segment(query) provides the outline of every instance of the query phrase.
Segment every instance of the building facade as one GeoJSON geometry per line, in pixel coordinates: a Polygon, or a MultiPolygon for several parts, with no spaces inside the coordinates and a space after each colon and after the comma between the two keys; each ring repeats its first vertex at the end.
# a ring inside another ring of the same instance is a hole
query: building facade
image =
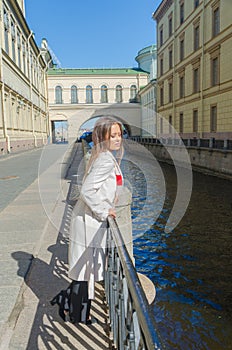
{"type": "Polygon", "coordinates": [[[231,66],[232,44],[232,36],[231,5],[230,1],[216,0],[163,0],[152,16],[157,24],[157,38],[158,42],[157,49],[158,70],[157,83],[157,109],[161,117],[159,131],[163,135],[170,135],[171,129],[168,125],[172,124],[182,138],[201,138],[232,139],[232,71],[231,66]],[[162,118],[166,119],[167,123],[162,123],[162,118]]]}
{"type": "Polygon", "coordinates": [[[47,64],[42,57],[41,51],[36,44],[33,35],[26,22],[24,8],[24,1],[4,0],[0,0],[1,17],[0,24],[0,154],[22,150],[40,146],[46,143],[49,131],[47,94],[46,77],[47,64]]]}
{"type": "Polygon", "coordinates": [[[129,118],[132,125],[131,133],[138,133],[136,130],[140,124],[140,120],[138,120],[138,111],[140,107],[137,101],[137,94],[141,87],[147,85],[148,81],[148,73],[139,68],[121,68],[103,69],[99,68],[77,69],[70,69],[54,68],[48,70],[48,85],[49,107],[49,114],[51,123],[52,135],[54,131],[53,123],[59,121],[67,121],[69,126],[69,136],[76,137],[79,129],[84,122],[101,112],[105,111],[116,114],[118,111],[124,118],[124,122],[129,118]],[[133,132],[133,123],[136,127],[133,132]],[[134,122],[133,119],[133,109],[134,111],[134,122]]]}
{"type": "Polygon", "coordinates": [[[141,105],[141,136],[146,137],[146,136],[153,137],[157,137],[156,130],[157,130],[156,125],[156,98],[157,100],[156,91],[157,65],[157,50],[156,45],[151,45],[139,51],[135,59],[138,63],[138,66],[149,73],[149,80],[148,84],[141,89],[138,94],[141,105]]]}
{"type": "Polygon", "coordinates": [[[141,136],[144,137],[157,137],[156,118],[156,79],[149,81],[149,83],[139,91],[140,102],[141,106],[141,136]]]}
{"type": "Polygon", "coordinates": [[[76,104],[78,107],[86,104],[101,104],[126,103],[135,101],[138,90],[148,82],[148,73],[138,68],[121,68],[103,69],[99,68],[79,69],[58,69],[54,68],[48,70],[49,92],[49,100],[50,106],[54,104],[76,104]]]}

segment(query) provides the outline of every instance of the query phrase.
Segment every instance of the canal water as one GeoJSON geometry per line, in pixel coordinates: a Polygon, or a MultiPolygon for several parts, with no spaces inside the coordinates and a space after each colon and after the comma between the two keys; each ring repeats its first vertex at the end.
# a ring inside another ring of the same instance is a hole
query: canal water
{"type": "MultiPolygon", "coordinates": [[[[192,193],[189,205],[184,216],[178,225],[169,233],[165,232],[164,228],[173,206],[176,194],[176,172],[174,167],[165,163],[158,163],[164,177],[166,186],[165,199],[159,216],[151,222],[150,217],[154,204],[151,203],[150,210],[146,208],[148,220],[146,224],[146,213],[141,221],[141,225],[137,222],[133,229],[134,239],[134,253],[137,271],[146,274],[155,284],[157,294],[154,302],[151,306],[162,342],[167,350],[227,350],[232,349],[232,222],[232,181],[221,179],[193,171],[193,184],[192,193]]],[[[147,181],[151,181],[150,186],[157,187],[157,176],[148,179],[144,175],[144,169],[139,166],[139,162],[127,160],[131,157],[129,155],[122,165],[125,178],[132,192],[132,219],[135,220],[139,215],[147,198],[147,181]]],[[[128,149],[126,154],[130,153],[128,149]]]]}

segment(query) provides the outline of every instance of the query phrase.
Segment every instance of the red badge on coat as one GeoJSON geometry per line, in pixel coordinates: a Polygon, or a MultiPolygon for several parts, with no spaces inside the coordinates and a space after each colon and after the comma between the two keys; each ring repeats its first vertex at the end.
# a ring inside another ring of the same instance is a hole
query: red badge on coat
{"type": "Polygon", "coordinates": [[[118,174],[120,175],[116,175],[116,180],[117,186],[121,186],[122,184],[122,175],[118,174]]]}

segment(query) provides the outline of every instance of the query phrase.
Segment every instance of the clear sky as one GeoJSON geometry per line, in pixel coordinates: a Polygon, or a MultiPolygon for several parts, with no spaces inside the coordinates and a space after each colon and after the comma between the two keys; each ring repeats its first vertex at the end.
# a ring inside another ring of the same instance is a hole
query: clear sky
{"type": "Polygon", "coordinates": [[[64,0],[25,0],[26,18],[28,24],[30,28],[35,34],[35,39],[38,46],[40,46],[42,38],[46,38],[49,46],[52,50],[60,63],[62,68],[106,68],[129,67],[137,67],[137,62],[135,61],[138,51],[145,47],[156,43],[156,23],[152,18],[152,14],[161,2],[161,0],[64,0]]]}

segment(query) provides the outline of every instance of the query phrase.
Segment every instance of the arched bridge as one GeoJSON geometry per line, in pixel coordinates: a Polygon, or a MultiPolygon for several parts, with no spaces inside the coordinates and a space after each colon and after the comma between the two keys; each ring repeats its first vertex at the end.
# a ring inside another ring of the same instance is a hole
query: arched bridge
{"type": "Polygon", "coordinates": [[[50,123],[57,121],[67,121],[68,125],[68,138],[70,142],[78,137],[78,133],[82,125],[87,121],[93,118],[98,117],[102,115],[113,115],[121,121],[124,125],[128,132],[130,136],[140,136],[141,118],[141,108],[140,104],[136,103],[118,103],[116,104],[108,105],[104,108],[102,105],[98,106],[93,106],[89,107],[85,106],[77,106],[79,107],[60,105],[58,106],[54,105],[49,107],[50,123]]]}

